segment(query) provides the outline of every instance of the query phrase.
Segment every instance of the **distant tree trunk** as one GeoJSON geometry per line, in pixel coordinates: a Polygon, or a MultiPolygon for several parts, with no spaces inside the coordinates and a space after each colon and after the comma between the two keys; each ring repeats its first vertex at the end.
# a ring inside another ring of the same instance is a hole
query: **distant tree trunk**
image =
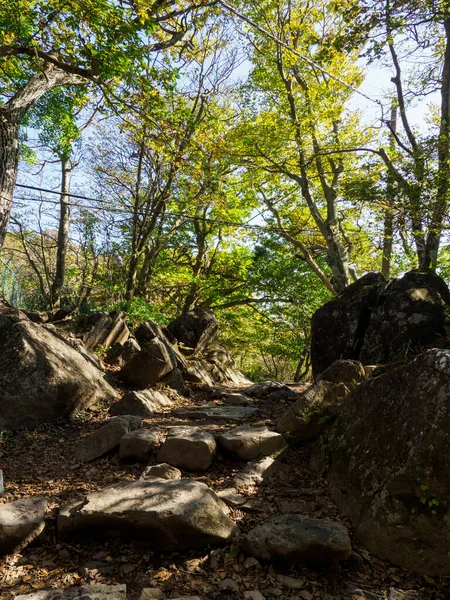
{"type": "MultiPolygon", "coordinates": [[[[386,193],[386,200],[387,204],[384,215],[384,221],[382,265],[382,274],[387,280],[390,276],[393,245],[394,223],[394,213],[393,209],[394,199],[394,181],[392,176],[389,172],[388,175],[386,193]]],[[[395,140],[394,135],[397,131],[397,104],[393,100],[391,107],[391,147],[395,148],[395,140]]]]}
{"type": "Polygon", "coordinates": [[[70,176],[71,168],[68,159],[61,159],[61,187],[59,224],[57,245],[56,264],[55,274],[52,286],[51,293],[52,308],[60,308],[61,294],[65,280],[66,258],[67,253],[70,218],[70,201],[68,196],[70,187],[70,176]]]}

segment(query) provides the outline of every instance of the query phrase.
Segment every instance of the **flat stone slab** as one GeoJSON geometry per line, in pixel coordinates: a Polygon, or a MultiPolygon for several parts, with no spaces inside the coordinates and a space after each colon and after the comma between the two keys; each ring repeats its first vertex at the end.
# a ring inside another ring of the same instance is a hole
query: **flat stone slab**
{"type": "Polygon", "coordinates": [[[86,586],[59,589],[43,590],[38,591],[28,594],[16,596],[14,600],[105,600],[126,600],[126,584],[120,584],[114,585],[95,584],[86,586]]]}
{"type": "Polygon", "coordinates": [[[266,426],[255,427],[244,425],[218,436],[217,441],[222,448],[234,457],[241,460],[252,460],[262,456],[268,456],[281,453],[288,448],[287,444],[283,436],[279,433],[271,431],[266,426]]]}
{"type": "Polygon", "coordinates": [[[237,406],[222,406],[213,404],[209,404],[193,408],[179,408],[172,411],[172,414],[179,417],[188,418],[196,420],[205,420],[230,423],[240,423],[254,417],[258,414],[257,408],[237,406]]]}
{"type": "Polygon", "coordinates": [[[216,442],[214,436],[207,432],[197,427],[174,427],[169,430],[167,437],[158,454],[158,461],[172,465],[189,471],[204,470],[208,469],[214,460],[216,453],[216,442]]]}
{"type": "Polygon", "coordinates": [[[40,496],[36,496],[30,498],[17,500],[6,504],[0,504],[0,554],[5,554],[19,551],[27,545],[39,535],[43,530],[45,526],[44,517],[47,505],[46,499],[40,496]]]}
{"type": "Polygon", "coordinates": [[[178,481],[157,479],[120,483],[88,495],[81,501],[62,507],[57,518],[57,531],[60,540],[102,539],[116,537],[145,543],[152,549],[159,551],[177,551],[185,549],[205,548],[211,545],[222,544],[230,539],[238,530],[237,526],[228,518],[226,506],[214,492],[204,484],[190,479],[183,479],[178,481]]]}
{"type": "Polygon", "coordinates": [[[242,547],[244,551],[260,559],[274,561],[282,561],[286,564],[324,564],[333,562],[337,560],[347,560],[350,556],[352,550],[347,528],[341,523],[332,521],[328,519],[317,519],[300,515],[280,515],[272,518],[250,531],[243,539],[242,547]]]}
{"type": "Polygon", "coordinates": [[[257,461],[249,462],[243,470],[241,471],[234,477],[233,482],[236,488],[242,487],[259,485],[271,477],[275,473],[283,468],[283,464],[269,457],[265,457],[264,459],[257,461]]]}

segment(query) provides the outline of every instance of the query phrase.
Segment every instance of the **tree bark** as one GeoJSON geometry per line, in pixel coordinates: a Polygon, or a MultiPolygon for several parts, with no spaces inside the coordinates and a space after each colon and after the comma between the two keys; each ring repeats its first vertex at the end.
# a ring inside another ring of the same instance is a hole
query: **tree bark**
{"type": "MultiPolygon", "coordinates": [[[[393,209],[395,196],[395,191],[394,187],[395,183],[391,173],[388,171],[388,176],[386,190],[386,200],[387,204],[385,209],[384,216],[383,246],[382,253],[382,275],[388,280],[390,276],[393,245],[394,223],[394,213],[393,209]]],[[[391,118],[390,122],[391,134],[391,148],[395,148],[395,136],[397,129],[397,105],[393,100],[391,107],[391,118]]]]}
{"type": "Polygon", "coordinates": [[[70,173],[71,169],[68,160],[62,158],[61,163],[61,186],[59,223],[57,247],[55,275],[53,281],[51,292],[51,296],[52,308],[60,308],[61,294],[64,285],[65,279],[66,257],[67,253],[70,218],[70,202],[69,198],[70,178],[70,173]]]}

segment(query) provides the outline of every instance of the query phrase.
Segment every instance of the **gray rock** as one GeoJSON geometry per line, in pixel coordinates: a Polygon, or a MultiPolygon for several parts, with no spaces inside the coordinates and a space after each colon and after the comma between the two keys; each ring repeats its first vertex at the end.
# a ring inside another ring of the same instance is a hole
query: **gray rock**
{"type": "Polygon", "coordinates": [[[342,359],[334,362],[317,377],[317,380],[329,381],[335,383],[344,383],[349,389],[353,389],[366,380],[366,373],[362,363],[356,360],[342,359]]]}
{"type": "Polygon", "coordinates": [[[207,385],[211,387],[214,387],[214,382],[208,370],[206,361],[204,361],[197,359],[190,359],[185,361],[185,364],[182,369],[182,375],[185,381],[196,384],[207,385]]]}
{"type": "Polygon", "coordinates": [[[282,464],[275,460],[269,457],[267,457],[261,460],[248,463],[243,470],[236,475],[233,480],[235,486],[239,488],[240,487],[252,486],[259,485],[270,478],[271,476],[282,468],[282,464]]]}
{"type": "Polygon", "coordinates": [[[267,397],[267,401],[276,403],[287,400],[292,400],[298,397],[298,393],[288,387],[284,389],[280,389],[270,393],[267,397]]]}
{"type": "Polygon", "coordinates": [[[232,393],[227,394],[222,394],[221,399],[224,405],[238,406],[249,406],[250,402],[248,398],[242,394],[232,393]]]}
{"type": "Polygon", "coordinates": [[[5,504],[0,504],[0,554],[4,554],[16,552],[21,550],[37,537],[43,530],[45,526],[44,518],[47,505],[46,499],[39,496],[17,500],[13,502],[5,504]]]}
{"type": "Polygon", "coordinates": [[[160,589],[156,588],[144,588],[137,597],[136,600],[165,600],[166,597],[164,593],[160,589]]]}
{"type": "Polygon", "coordinates": [[[119,454],[120,458],[126,460],[132,460],[140,462],[146,462],[148,459],[151,452],[159,442],[159,431],[155,429],[139,429],[128,433],[121,438],[119,454]]]}
{"type": "Polygon", "coordinates": [[[288,433],[294,436],[301,441],[307,441],[313,439],[325,431],[334,420],[341,404],[343,404],[349,393],[349,390],[344,383],[336,383],[325,381],[317,381],[305,390],[299,397],[278,420],[276,426],[276,430],[281,433],[288,433]]]}
{"type": "Polygon", "coordinates": [[[288,387],[283,384],[278,382],[267,381],[255,384],[245,389],[245,393],[249,396],[257,398],[262,399],[266,397],[270,394],[274,392],[289,389],[288,387]]]}
{"type": "Polygon", "coordinates": [[[450,576],[450,539],[449,535],[450,471],[450,350],[431,350],[404,364],[396,367],[381,375],[369,379],[354,392],[330,431],[331,462],[328,478],[331,493],[341,512],[349,517],[355,529],[355,536],[370,552],[403,568],[433,575],[450,576]]]}
{"type": "Polygon", "coordinates": [[[156,383],[171,371],[177,366],[177,362],[175,354],[169,343],[159,338],[154,338],[147,343],[120,371],[120,375],[125,382],[137,389],[142,390],[156,383]]]}
{"type": "Polygon", "coordinates": [[[127,363],[136,355],[142,350],[138,342],[133,338],[129,338],[123,345],[121,353],[121,360],[123,364],[127,363]]]}
{"type": "Polygon", "coordinates": [[[181,479],[181,471],[175,467],[166,463],[163,463],[155,465],[146,467],[141,475],[141,479],[156,479],[177,480],[181,479]]]}
{"type": "Polygon", "coordinates": [[[198,308],[183,314],[168,325],[167,328],[176,339],[186,347],[195,349],[198,352],[203,352],[212,342],[217,335],[218,327],[217,321],[211,311],[199,308],[198,308]]]}
{"type": "Polygon", "coordinates": [[[14,600],[126,600],[126,584],[109,585],[99,584],[94,584],[85,586],[59,589],[44,590],[36,591],[30,594],[16,596],[14,600]]]}
{"type": "Polygon", "coordinates": [[[158,454],[158,461],[165,462],[169,464],[189,471],[204,470],[208,469],[212,463],[216,454],[216,442],[214,437],[209,433],[198,428],[192,427],[174,427],[169,430],[167,437],[158,454]]]}
{"type": "Polygon", "coordinates": [[[249,407],[220,406],[220,405],[209,404],[193,408],[181,408],[172,410],[174,415],[182,418],[204,420],[223,423],[239,423],[257,415],[259,410],[249,407]]]}
{"type": "Polygon", "coordinates": [[[341,359],[358,359],[364,339],[364,334],[371,313],[375,306],[387,283],[381,273],[368,273],[362,277],[316,311],[312,317],[311,324],[311,354],[313,375],[315,378],[335,361],[341,359]]]}
{"type": "Polygon", "coordinates": [[[89,350],[94,350],[100,345],[106,349],[116,344],[122,345],[128,340],[130,333],[126,324],[126,314],[121,311],[115,311],[110,313],[100,312],[81,317],[69,325],[77,336],[81,338],[85,347],[89,350]]]}
{"type": "Polygon", "coordinates": [[[185,549],[205,548],[210,545],[221,544],[227,541],[238,531],[236,525],[227,517],[225,505],[215,493],[204,484],[188,479],[177,481],[167,481],[159,479],[149,481],[143,480],[118,484],[89,495],[81,501],[61,508],[57,520],[57,530],[60,539],[65,540],[116,537],[141,541],[158,551],[179,551],[185,549]]]}
{"type": "Polygon", "coordinates": [[[220,446],[226,451],[236,458],[242,460],[251,460],[261,456],[266,456],[279,454],[287,448],[286,442],[281,434],[276,432],[270,431],[266,426],[254,427],[244,425],[220,435],[217,439],[220,446]]]}
{"type": "Polygon", "coordinates": [[[264,560],[281,561],[290,564],[313,564],[328,563],[338,560],[347,560],[351,552],[351,545],[347,530],[343,524],[326,519],[316,519],[299,515],[284,515],[274,517],[250,531],[244,538],[242,546],[244,551],[256,557],[264,560]]]}
{"type": "Polygon", "coordinates": [[[113,415],[132,414],[145,418],[153,416],[155,412],[159,412],[161,409],[170,407],[175,403],[167,395],[160,391],[152,389],[147,389],[140,391],[134,391],[126,392],[121,400],[113,405],[110,409],[109,413],[113,415]]]}
{"type": "Polygon", "coordinates": [[[321,435],[314,443],[311,449],[310,459],[309,464],[310,469],[316,473],[321,477],[325,474],[329,466],[329,458],[326,443],[321,435]]]}
{"type": "Polygon", "coordinates": [[[104,373],[96,367],[94,363],[84,357],[58,334],[30,321],[20,312],[6,306],[0,302],[0,386],[1,392],[0,415],[0,428],[13,430],[23,427],[31,428],[47,421],[68,417],[100,400],[108,400],[115,397],[116,393],[104,378],[104,373]]]}
{"type": "Polygon", "coordinates": [[[288,576],[281,574],[277,574],[276,578],[279,583],[284,586],[290,589],[302,589],[306,583],[305,579],[298,579],[288,576]]]}
{"type": "Polygon", "coordinates": [[[139,343],[142,348],[144,346],[148,343],[155,338],[159,338],[168,342],[170,341],[166,339],[165,332],[162,327],[152,320],[149,320],[143,323],[142,323],[135,329],[134,334],[139,343]]]}
{"type": "Polygon", "coordinates": [[[90,435],[81,440],[74,450],[74,456],[77,461],[84,462],[89,462],[98,458],[114,450],[119,446],[121,438],[130,431],[137,428],[141,424],[142,420],[138,418],[136,423],[136,417],[125,415],[121,417],[113,417],[104,425],[95,431],[90,435]]]}
{"type": "Polygon", "coordinates": [[[176,368],[167,375],[161,379],[159,383],[163,385],[171,388],[183,395],[188,396],[190,395],[190,391],[183,378],[182,373],[179,368],[176,368]]]}
{"type": "Polygon", "coordinates": [[[265,596],[258,590],[248,590],[250,591],[246,591],[242,594],[244,595],[244,600],[265,600],[265,596]]]}
{"type": "Polygon", "coordinates": [[[238,582],[230,578],[225,578],[225,579],[220,582],[219,582],[218,586],[219,590],[230,591],[237,591],[239,590],[239,586],[238,582]]]}

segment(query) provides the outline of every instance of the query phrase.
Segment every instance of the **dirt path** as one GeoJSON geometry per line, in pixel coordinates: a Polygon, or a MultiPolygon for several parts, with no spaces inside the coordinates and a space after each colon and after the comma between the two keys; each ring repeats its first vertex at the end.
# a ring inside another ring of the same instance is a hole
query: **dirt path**
{"type": "MultiPolygon", "coordinates": [[[[377,598],[438,600],[450,597],[450,581],[437,581],[405,572],[371,556],[356,544],[351,561],[322,570],[296,569],[288,565],[263,564],[242,554],[237,541],[215,550],[162,554],[152,552],[138,544],[115,541],[69,544],[59,543],[55,538],[54,521],[60,504],[80,499],[89,492],[103,488],[119,480],[133,480],[139,478],[145,465],[120,463],[116,453],[85,465],[75,464],[72,451],[81,438],[98,427],[108,416],[108,405],[97,405],[77,415],[72,422],[51,423],[30,432],[26,431],[4,436],[0,441],[0,464],[5,476],[5,493],[0,499],[1,503],[41,493],[49,499],[46,530],[41,538],[18,555],[8,557],[0,566],[0,598],[4,600],[38,589],[96,583],[127,583],[128,598],[133,598],[143,587],[157,587],[169,597],[188,595],[204,599],[243,598],[246,591],[257,590],[267,599],[332,600],[336,599],[373,600],[377,598]],[[403,595],[394,596],[393,588],[403,591],[403,595]]],[[[348,522],[341,518],[328,494],[326,483],[309,469],[310,445],[292,447],[282,461],[287,467],[260,486],[243,490],[248,500],[243,508],[230,508],[230,515],[244,533],[273,515],[297,512],[311,516],[341,520],[351,529],[348,522]]],[[[206,473],[182,473],[187,477],[203,481],[216,491],[230,487],[232,478],[246,464],[219,457],[206,473]]],[[[235,424],[187,421],[173,416],[169,410],[148,419],[147,424],[164,430],[176,424],[201,426],[212,433],[232,428],[235,424]]],[[[251,405],[259,409],[259,414],[251,423],[271,426],[288,405],[254,400],[251,405]]],[[[181,403],[187,407],[192,407],[211,399],[199,391],[181,403]]],[[[154,456],[148,464],[156,463],[154,456]]]]}

